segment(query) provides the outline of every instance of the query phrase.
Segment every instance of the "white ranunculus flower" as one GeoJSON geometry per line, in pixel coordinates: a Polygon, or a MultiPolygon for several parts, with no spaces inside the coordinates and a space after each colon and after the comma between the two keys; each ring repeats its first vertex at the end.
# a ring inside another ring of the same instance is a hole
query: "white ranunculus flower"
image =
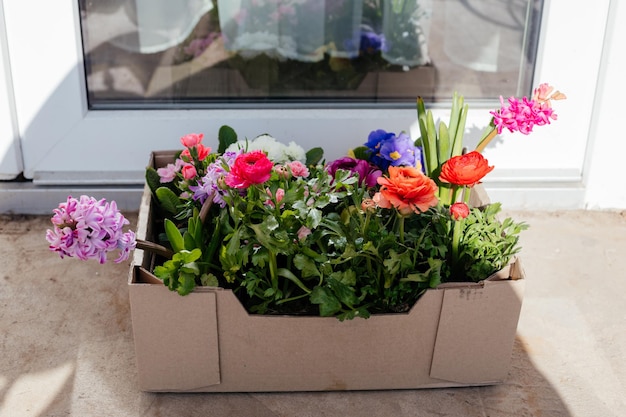
{"type": "Polygon", "coordinates": [[[257,150],[261,150],[265,152],[270,160],[276,163],[281,163],[298,160],[298,161],[305,162],[306,156],[304,149],[293,141],[286,145],[278,141],[270,135],[264,134],[266,135],[261,135],[250,141],[246,140],[241,140],[229,146],[226,151],[236,151],[241,149],[246,152],[257,150]]]}

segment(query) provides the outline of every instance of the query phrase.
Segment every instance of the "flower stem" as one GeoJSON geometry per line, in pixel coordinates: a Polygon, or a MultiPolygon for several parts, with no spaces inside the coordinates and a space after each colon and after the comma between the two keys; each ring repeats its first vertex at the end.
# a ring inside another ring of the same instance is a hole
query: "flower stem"
{"type": "Polygon", "coordinates": [[[494,125],[494,127],[491,127],[491,130],[483,136],[483,137],[480,141],[475,149],[476,152],[482,153],[482,152],[490,142],[497,134],[497,130],[494,125]]]}
{"type": "Polygon", "coordinates": [[[404,216],[400,214],[398,214],[399,218],[399,225],[398,223],[399,233],[400,243],[404,244],[405,240],[404,235],[404,216]]]}
{"type": "Polygon", "coordinates": [[[148,251],[164,257],[168,259],[171,259],[173,255],[172,251],[165,247],[152,242],[138,239],[136,241],[136,248],[148,251]]]}
{"type": "Polygon", "coordinates": [[[459,219],[454,221],[453,233],[452,244],[452,255],[451,253],[452,261],[452,267],[457,270],[457,264],[459,260],[459,250],[461,237],[462,233],[463,219],[459,219]]]}
{"type": "Polygon", "coordinates": [[[278,288],[278,271],[277,258],[276,253],[270,250],[268,250],[269,264],[270,276],[273,290],[277,290],[278,288]]]}

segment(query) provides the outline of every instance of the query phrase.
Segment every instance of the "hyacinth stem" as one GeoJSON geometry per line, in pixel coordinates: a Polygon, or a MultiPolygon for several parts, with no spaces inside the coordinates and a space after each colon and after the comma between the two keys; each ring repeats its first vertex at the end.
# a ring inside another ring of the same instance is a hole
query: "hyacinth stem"
{"type": "Polygon", "coordinates": [[[173,253],[170,249],[152,242],[138,239],[136,241],[136,248],[151,252],[164,257],[168,259],[172,259],[173,253]]]}
{"type": "Polygon", "coordinates": [[[475,149],[476,152],[482,153],[482,152],[491,141],[497,134],[497,129],[494,127],[492,127],[491,131],[482,138],[475,149]]]}
{"type": "Polygon", "coordinates": [[[207,198],[203,204],[200,211],[199,216],[199,218],[202,224],[204,224],[209,211],[212,205],[215,194],[214,190],[207,198]]]}

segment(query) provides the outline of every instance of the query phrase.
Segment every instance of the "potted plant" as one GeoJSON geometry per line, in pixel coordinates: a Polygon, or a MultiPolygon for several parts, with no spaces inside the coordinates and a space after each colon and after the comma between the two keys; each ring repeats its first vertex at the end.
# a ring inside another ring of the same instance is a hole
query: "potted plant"
{"type": "Polygon", "coordinates": [[[57,209],[46,238],[60,255],[105,260],[107,251],[121,249],[118,261],[125,260],[135,245],[144,250],[136,252],[129,284],[141,388],[153,391],[246,391],[408,388],[481,384],[500,382],[506,375],[521,303],[522,271],[514,255],[519,251],[518,234],[527,226],[498,216],[500,203],[489,203],[474,191],[482,178],[493,169],[480,152],[504,128],[526,134],[556,118],[550,103],[565,96],[543,83],[529,100],[512,98],[495,112],[476,150],[466,153],[462,143],[468,106],[455,95],[450,122],[436,126],[430,113],[418,98],[418,118],[422,136],[415,141],[407,135],[376,130],[346,157],[326,163],[321,149],[304,150],[295,143],[283,144],[266,134],[251,140],[239,140],[231,127],[220,128],[217,153],[204,145],[202,133],[181,137],[182,151],[154,151],[148,169],[137,234],[120,231],[126,221],[113,204],[83,196],[78,200],[70,198],[57,209]]]}

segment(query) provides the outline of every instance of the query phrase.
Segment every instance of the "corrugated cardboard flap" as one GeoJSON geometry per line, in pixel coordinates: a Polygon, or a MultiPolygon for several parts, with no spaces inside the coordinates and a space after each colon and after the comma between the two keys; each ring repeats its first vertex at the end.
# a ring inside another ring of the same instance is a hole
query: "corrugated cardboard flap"
{"type": "MultiPolygon", "coordinates": [[[[184,297],[184,302],[180,302],[180,296],[173,294],[163,285],[136,282],[129,285],[129,290],[135,347],[138,368],[142,370],[139,374],[139,387],[145,391],[185,391],[200,387],[220,384],[221,379],[220,371],[216,297],[214,293],[192,293],[184,297]]],[[[146,270],[136,267],[135,272],[140,275],[146,270]]]]}
{"type": "Polygon", "coordinates": [[[518,259],[508,268],[511,279],[505,280],[497,276],[477,284],[444,289],[442,307],[431,367],[430,377],[466,384],[485,384],[501,382],[505,379],[508,373],[512,349],[522,303],[523,293],[525,283],[518,259]]]}

